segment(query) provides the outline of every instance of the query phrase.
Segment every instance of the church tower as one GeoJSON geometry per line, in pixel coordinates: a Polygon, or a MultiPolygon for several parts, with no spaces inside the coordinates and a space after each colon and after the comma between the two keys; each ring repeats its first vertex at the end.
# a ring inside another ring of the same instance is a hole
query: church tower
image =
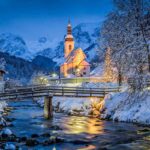
{"type": "Polygon", "coordinates": [[[65,58],[69,57],[68,56],[74,48],[74,39],[72,33],[72,29],[71,25],[70,20],[69,20],[67,28],[67,34],[65,38],[64,48],[65,58]]]}

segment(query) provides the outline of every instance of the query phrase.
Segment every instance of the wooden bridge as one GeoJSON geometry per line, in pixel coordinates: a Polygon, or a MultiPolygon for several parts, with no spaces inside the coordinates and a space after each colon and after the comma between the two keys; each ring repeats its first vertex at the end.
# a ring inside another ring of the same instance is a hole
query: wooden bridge
{"type": "Polygon", "coordinates": [[[17,100],[29,98],[44,97],[44,116],[46,119],[50,119],[53,115],[52,100],[53,96],[57,96],[76,97],[97,97],[104,98],[104,96],[110,92],[118,92],[119,90],[119,88],[92,88],[74,87],[67,87],[55,86],[37,85],[32,85],[28,86],[25,86],[15,87],[11,89],[5,89],[4,92],[0,93],[0,99],[3,100],[17,100]]]}
{"type": "Polygon", "coordinates": [[[108,93],[112,92],[116,92],[119,91],[119,87],[113,88],[92,88],[74,87],[67,87],[55,86],[37,85],[31,85],[29,86],[25,86],[15,87],[11,89],[6,89],[4,92],[0,93],[0,99],[3,100],[21,99],[27,98],[42,97],[48,96],[50,95],[55,96],[80,97],[103,97],[108,93]]]}

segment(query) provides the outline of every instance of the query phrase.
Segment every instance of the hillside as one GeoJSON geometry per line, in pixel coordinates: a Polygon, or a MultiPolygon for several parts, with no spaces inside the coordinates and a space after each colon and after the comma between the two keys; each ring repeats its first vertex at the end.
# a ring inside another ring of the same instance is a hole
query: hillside
{"type": "MultiPolygon", "coordinates": [[[[41,66],[41,64],[40,64],[38,59],[37,58],[32,62],[31,62],[27,60],[25,60],[21,58],[19,58],[15,56],[11,56],[7,53],[0,52],[0,58],[4,58],[6,62],[6,69],[7,73],[6,74],[6,78],[9,78],[21,80],[22,82],[26,82],[25,81],[30,79],[31,76],[35,73],[42,72],[46,73],[50,73],[51,69],[52,70],[53,67],[52,64],[49,68],[45,66],[41,66]]],[[[51,63],[55,63],[53,62],[51,61],[51,63]]],[[[42,61],[42,58],[41,59],[42,61]]]]}

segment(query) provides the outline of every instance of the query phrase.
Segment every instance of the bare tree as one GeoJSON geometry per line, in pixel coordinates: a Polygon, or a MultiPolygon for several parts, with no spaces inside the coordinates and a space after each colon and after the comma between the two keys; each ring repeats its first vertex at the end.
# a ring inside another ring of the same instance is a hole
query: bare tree
{"type": "MultiPolygon", "coordinates": [[[[150,2],[146,0],[114,0],[114,3],[116,7],[116,9],[108,15],[107,19],[106,19],[102,28],[101,37],[101,41],[102,39],[104,47],[109,46],[112,50],[112,54],[113,62],[115,65],[117,69],[119,84],[121,84],[123,75],[124,76],[129,77],[133,75],[134,75],[135,79],[139,81],[142,77],[144,75],[148,72],[150,71],[150,57],[148,41],[150,34],[146,35],[146,30],[150,30],[150,28],[148,28],[149,24],[145,25],[144,20],[145,22],[145,16],[147,16],[150,12],[147,6],[150,2]],[[146,73],[146,69],[145,65],[148,64],[149,68],[146,73]]],[[[141,89],[142,86],[141,86],[140,82],[137,82],[137,89],[141,89]]]]}

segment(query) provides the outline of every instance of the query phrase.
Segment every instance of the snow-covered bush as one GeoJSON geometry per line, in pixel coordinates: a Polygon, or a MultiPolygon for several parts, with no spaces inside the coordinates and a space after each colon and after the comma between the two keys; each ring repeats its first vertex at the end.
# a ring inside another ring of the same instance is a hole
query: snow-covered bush
{"type": "Polygon", "coordinates": [[[142,92],[138,92],[130,93],[126,91],[127,92],[123,92],[112,94],[108,94],[105,98],[101,103],[103,107],[101,107],[101,118],[105,119],[109,119],[107,118],[117,121],[122,121],[138,123],[145,124],[150,124],[150,100],[150,96],[148,93],[148,91],[142,92]]]}
{"type": "MultiPolygon", "coordinates": [[[[100,99],[98,98],[82,98],[66,97],[53,97],[53,106],[55,111],[58,112],[62,112],[73,115],[84,115],[86,116],[90,114],[93,109],[93,108],[97,108],[93,105],[97,104],[96,105],[100,102],[100,99]]],[[[37,100],[37,102],[42,108],[44,105],[44,99],[42,98],[37,100]]]]}

